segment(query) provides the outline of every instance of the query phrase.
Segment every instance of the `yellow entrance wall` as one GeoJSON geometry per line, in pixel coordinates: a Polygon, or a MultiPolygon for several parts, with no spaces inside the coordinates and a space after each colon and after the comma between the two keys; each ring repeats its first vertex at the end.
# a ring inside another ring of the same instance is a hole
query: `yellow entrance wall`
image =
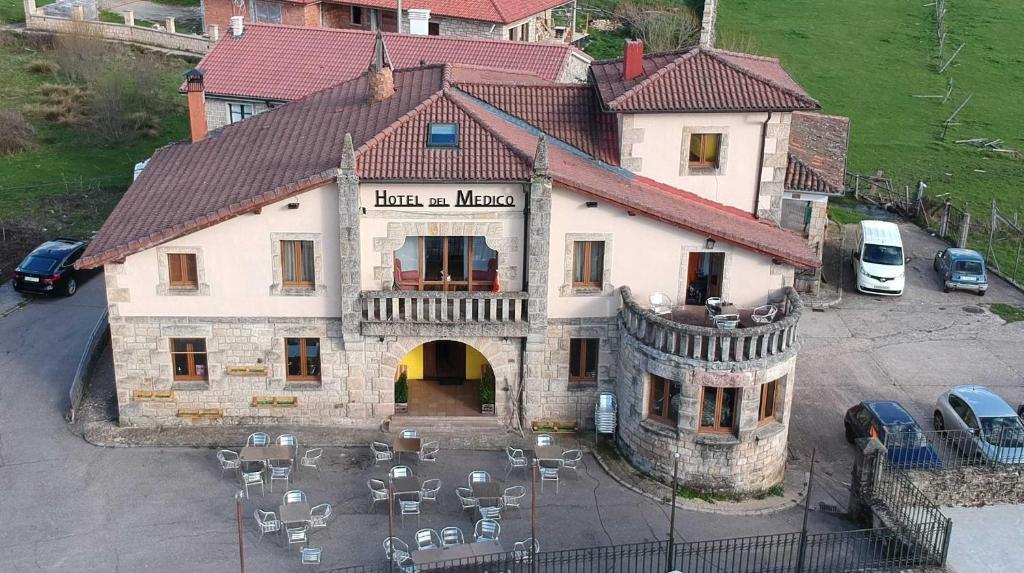
{"type": "MultiPolygon", "coordinates": [[[[416,380],[423,379],[424,375],[424,362],[423,357],[424,345],[419,345],[405,355],[399,364],[407,369],[407,376],[409,380],[416,380]]],[[[465,375],[467,379],[480,379],[483,365],[488,364],[486,358],[472,346],[466,345],[466,368],[465,375]]]]}

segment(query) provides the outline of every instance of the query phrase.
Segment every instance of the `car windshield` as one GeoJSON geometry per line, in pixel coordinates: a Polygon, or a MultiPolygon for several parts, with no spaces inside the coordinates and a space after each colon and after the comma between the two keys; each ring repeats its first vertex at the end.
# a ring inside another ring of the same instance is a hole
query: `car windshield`
{"type": "Polygon", "coordinates": [[[978,275],[983,273],[983,269],[981,261],[972,261],[964,260],[962,261],[955,261],[954,270],[959,273],[978,275]]]}
{"type": "Polygon", "coordinates": [[[913,424],[894,424],[885,426],[886,432],[885,446],[889,448],[894,448],[913,449],[927,447],[928,443],[926,438],[917,426],[913,424]]]}
{"type": "Polygon", "coordinates": [[[1007,417],[981,417],[980,421],[983,432],[984,439],[989,443],[996,446],[1016,448],[1020,447],[1024,447],[1024,427],[1018,417],[1005,416],[1007,417]]]}
{"type": "Polygon", "coordinates": [[[59,261],[54,259],[38,256],[29,256],[24,260],[20,266],[21,270],[32,273],[47,274],[51,273],[57,266],[59,261]]]}
{"type": "Polygon", "coordinates": [[[862,261],[868,263],[884,265],[902,265],[904,261],[901,247],[870,244],[865,244],[863,254],[862,261]]]}

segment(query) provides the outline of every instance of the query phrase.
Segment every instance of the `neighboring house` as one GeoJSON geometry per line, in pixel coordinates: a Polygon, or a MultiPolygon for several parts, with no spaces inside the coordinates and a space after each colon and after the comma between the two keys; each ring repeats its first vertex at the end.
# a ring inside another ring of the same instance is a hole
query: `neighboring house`
{"type": "MultiPolygon", "coordinates": [[[[534,42],[574,42],[584,37],[567,26],[576,13],[575,0],[402,0],[403,15],[401,32],[423,35],[534,42]]],[[[397,2],[393,0],[328,1],[324,0],[203,0],[204,24],[214,24],[226,31],[232,16],[242,16],[245,22],[281,24],[311,28],[330,28],[372,31],[398,32],[397,2]]]]}
{"type": "MultiPolygon", "coordinates": [[[[225,34],[197,66],[205,75],[206,111],[210,130],[239,121],[270,108],[354,78],[365,72],[370,62],[375,34],[363,31],[310,29],[254,24],[244,26],[241,36],[225,34]]],[[[566,44],[537,44],[390,34],[384,34],[389,57],[398,69],[415,66],[421,63],[447,63],[488,68],[499,77],[515,77],[534,76],[548,82],[586,82],[591,58],[576,48],[566,44]]]]}
{"type": "Polygon", "coordinates": [[[682,455],[681,481],[691,487],[739,493],[762,492],[783,480],[802,304],[792,287],[796,269],[816,269],[819,257],[800,234],[779,228],[792,112],[818,107],[774,60],[707,50],[647,56],[633,43],[624,60],[594,63],[594,84],[572,85],[502,80],[482,69],[432,64],[392,70],[381,39],[368,72],[206,136],[202,73],[189,72],[188,87],[193,139],[157,150],[77,264],[105,270],[120,424],[144,426],[207,424],[309,424],[373,427],[396,413],[394,383],[402,372],[409,378],[409,414],[450,417],[444,423],[458,427],[462,416],[480,416],[478,385],[493,374],[496,384],[493,432],[509,421],[575,421],[588,428],[599,391],[618,396],[618,445],[635,466],[664,479],[671,475],[673,451],[682,455]],[[705,302],[721,298],[724,318],[708,319],[705,302]],[[775,309],[774,320],[753,320],[775,309]]]}

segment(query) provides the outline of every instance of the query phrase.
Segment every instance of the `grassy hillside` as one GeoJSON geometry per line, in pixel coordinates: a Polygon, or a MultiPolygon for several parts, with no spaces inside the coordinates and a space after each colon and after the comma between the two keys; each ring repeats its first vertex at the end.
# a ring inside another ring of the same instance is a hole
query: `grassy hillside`
{"type": "Polygon", "coordinates": [[[788,70],[822,103],[824,112],[851,116],[850,170],[867,173],[880,169],[903,185],[925,179],[930,196],[947,193],[981,213],[993,198],[1009,211],[1024,211],[1024,161],[953,143],[957,139],[979,138],[1003,139],[1004,146],[1024,151],[1024,52],[1019,30],[1024,26],[1024,11],[1017,0],[991,0],[982,7],[957,0],[947,0],[947,58],[962,41],[967,45],[945,75],[936,74],[937,48],[934,33],[934,7],[906,0],[850,0],[842,3],[817,0],[789,0],[780,3],[761,0],[722,0],[718,26],[720,46],[741,48],[780,57],[788,70]],[[939,140],[942,122],[969,93],[974,96],[944,140],[939,140]],[[947,104],[911,96],[945,93],[949,76],[956,82],[953,96],[947,104]]]}

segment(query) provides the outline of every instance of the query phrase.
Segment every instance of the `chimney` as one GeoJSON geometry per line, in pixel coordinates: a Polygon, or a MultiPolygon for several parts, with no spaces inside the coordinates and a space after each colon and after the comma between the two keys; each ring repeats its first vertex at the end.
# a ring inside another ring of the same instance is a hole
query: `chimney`
{"type": "Polygon", "coordinates": [[[714,48],[716,37],[716,26],[718,6],[718,0],[705,0],[703,12],[699,45],[700,48],[709,50],[714,48]]]}
{"type": "Polygon", "coordinates": [[[244,20],[243,16],[232,16],[230,19],[230,23],[231,33],[233,38],[239,38],[243,35],[244,29],[244,20]]]}
{"type": "Polygon", "coordinates": [[[207,134],[207,124],[205,108],[204,75],[201,70],[193,68],[185,73],[187,96],[188,100],[189,120],[192,142],[195,143],[204,140],[207,134]]]}
{"type": "Polygon", "coordinates": [[[393,96],[395,91],[392,67],[383,38],[382,32],[378,29],[375,42],[373,59],[369,71],[369,96],[372,101],[379,102],[387,99],[393,96]]]}
{"type": "Polygon", "coordinates": [[[409,34],[425,36],[429,34],[429,23],[431,11],[427,9],[410,9],[406,12],[409,23],[409,34]]]}
{"type": "Polygon", "coordinates": [[[623,71],[625,80],[632,80],[643,74],[643,42],[636,40],[629,40],[625,42],[624,59],[624,64],[623,71]]]}

